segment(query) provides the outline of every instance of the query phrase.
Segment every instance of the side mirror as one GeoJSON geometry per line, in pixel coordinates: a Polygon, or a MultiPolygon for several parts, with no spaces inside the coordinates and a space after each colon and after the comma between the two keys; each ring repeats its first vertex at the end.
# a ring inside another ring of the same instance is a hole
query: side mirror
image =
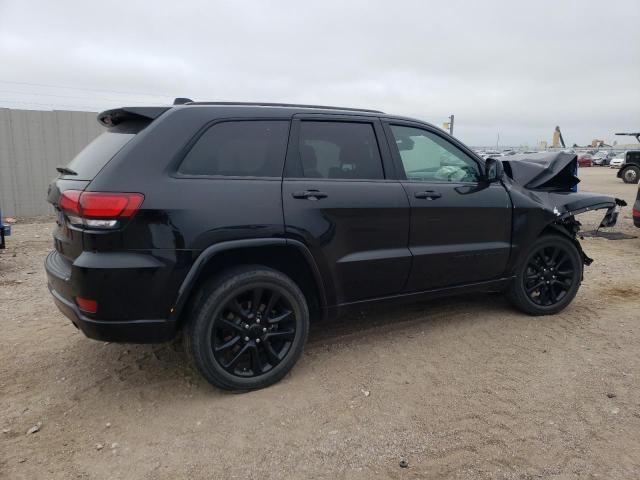
{"type": "Polygon", "coordinates": [[[484,180],[489,183],[492,183],[500,180],[504,174],[504,170],[502,162],[503,161],[490,157],[485,160],[485,176],[484,180]]]}

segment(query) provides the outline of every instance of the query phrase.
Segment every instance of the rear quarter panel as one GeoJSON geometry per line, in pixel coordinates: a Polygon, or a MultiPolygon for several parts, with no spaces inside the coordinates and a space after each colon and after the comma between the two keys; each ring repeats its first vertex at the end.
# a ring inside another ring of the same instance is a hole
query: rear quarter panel
{"type": "MultiPolygon", "coordinates": [[[[211,122],[221,118],[232,118],[231,112],[223,108],[190,108],[170,110],[144,130],[120,151],[88,187],[88,191],[140,192],[146,195],[141,209],[125,228],[115,232],[92,232],[85,235],[84,250],[103,252],[140,252],[151,256],[163,266],[142,272],[139,281],[122,293],[132,300],[135,295],[147,304],[148,308],[159,314],[158,319],[166,316],[176,298],[181,284],[198,255],[209,246],[222,241],[253,238],[282,237],[284,232],[281,198],[281,178],[217,178],[213,177],[181,178],[174,174],[190,140],[211,122]]],[[[272,112],[264,117],[274,118],[272,112]]]]}

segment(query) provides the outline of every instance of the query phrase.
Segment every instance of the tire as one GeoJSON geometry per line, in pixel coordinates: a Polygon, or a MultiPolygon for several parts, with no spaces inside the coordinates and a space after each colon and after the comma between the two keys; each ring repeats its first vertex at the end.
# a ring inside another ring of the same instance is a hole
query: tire
{"type": "Polygon", "coordinates": [[[632,166],[628,166],[624,168],[624,170],[620,173],[620,177],[623,179],[624,183],[631,184],[635,184],[639,182],[640,178],[640,167],[634,165],[632,166]]]}
{"type": "Polygon", "coordinates": [[[551,234],[542,236],[534,242],[526,256],[525,260],[518,268],[516,276],[507,293],[507,297],[515,307],[523,312],[533,316],[550,315],[560,312],[573,300],[580,286],[583,272],[583,260],[577,247],[571,240],[560,235],[551,234]]]}
{"type": "Polygon", "coordinates": [[[309,313],[305,297],[297,285],[288,276],[263,266],[244,266],[228,270],[205,285],[195,297],[199,299],[193,309],[184,331],[185,350],[203,377],[211,384],[225,390],[249,391],[264,388],[277,382],[289,372],[300,357],[307,339],[309,327],[309,313]]]}

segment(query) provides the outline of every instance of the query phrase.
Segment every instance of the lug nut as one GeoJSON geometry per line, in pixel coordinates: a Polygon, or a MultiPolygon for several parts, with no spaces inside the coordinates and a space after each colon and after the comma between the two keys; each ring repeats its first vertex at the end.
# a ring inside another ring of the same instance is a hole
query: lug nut
{"type": "Polygon", "coordinates": [[[260,339],[258,337],[256,340],[256,343],[260,343],[260,339]]]}
{"type": "Polygon", "coordinates": [[[267,328],[263,328],[262,330],[263,332],[267,332],[267,328]]]}
{"type": "Polygon", "coordinates": [[[244,336],[244,341],[246,341],[246,342],[250,340],[250,339],[247,335],[245,338],[244,336]]]}
{"type": "Polygon", "coordinates": [[[248,324],[246,324],[244,325],[245,329],[249,329],[250,328],[248,324]]]}
{"type": "Polygon", "coordinates": [[[260,321],[260,318],[257,318],[256,320],[256,324],[257,322],[259,325],[260,321]]]}

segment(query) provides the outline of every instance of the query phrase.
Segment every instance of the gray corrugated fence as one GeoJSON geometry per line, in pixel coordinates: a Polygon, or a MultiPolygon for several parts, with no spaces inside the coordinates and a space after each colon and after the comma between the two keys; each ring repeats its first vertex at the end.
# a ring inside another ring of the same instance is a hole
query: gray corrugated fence
{"type": "Polygon", "coordinates": [[[4,216],[32,216],[53,213],[46,201],[47,186],[57,174],[55,167],[59,165],[65,165],[85,146],[104,130],[96,120],[96,113],[69,111],[44,111],[0,109],[0,205],[4,216]]]}

